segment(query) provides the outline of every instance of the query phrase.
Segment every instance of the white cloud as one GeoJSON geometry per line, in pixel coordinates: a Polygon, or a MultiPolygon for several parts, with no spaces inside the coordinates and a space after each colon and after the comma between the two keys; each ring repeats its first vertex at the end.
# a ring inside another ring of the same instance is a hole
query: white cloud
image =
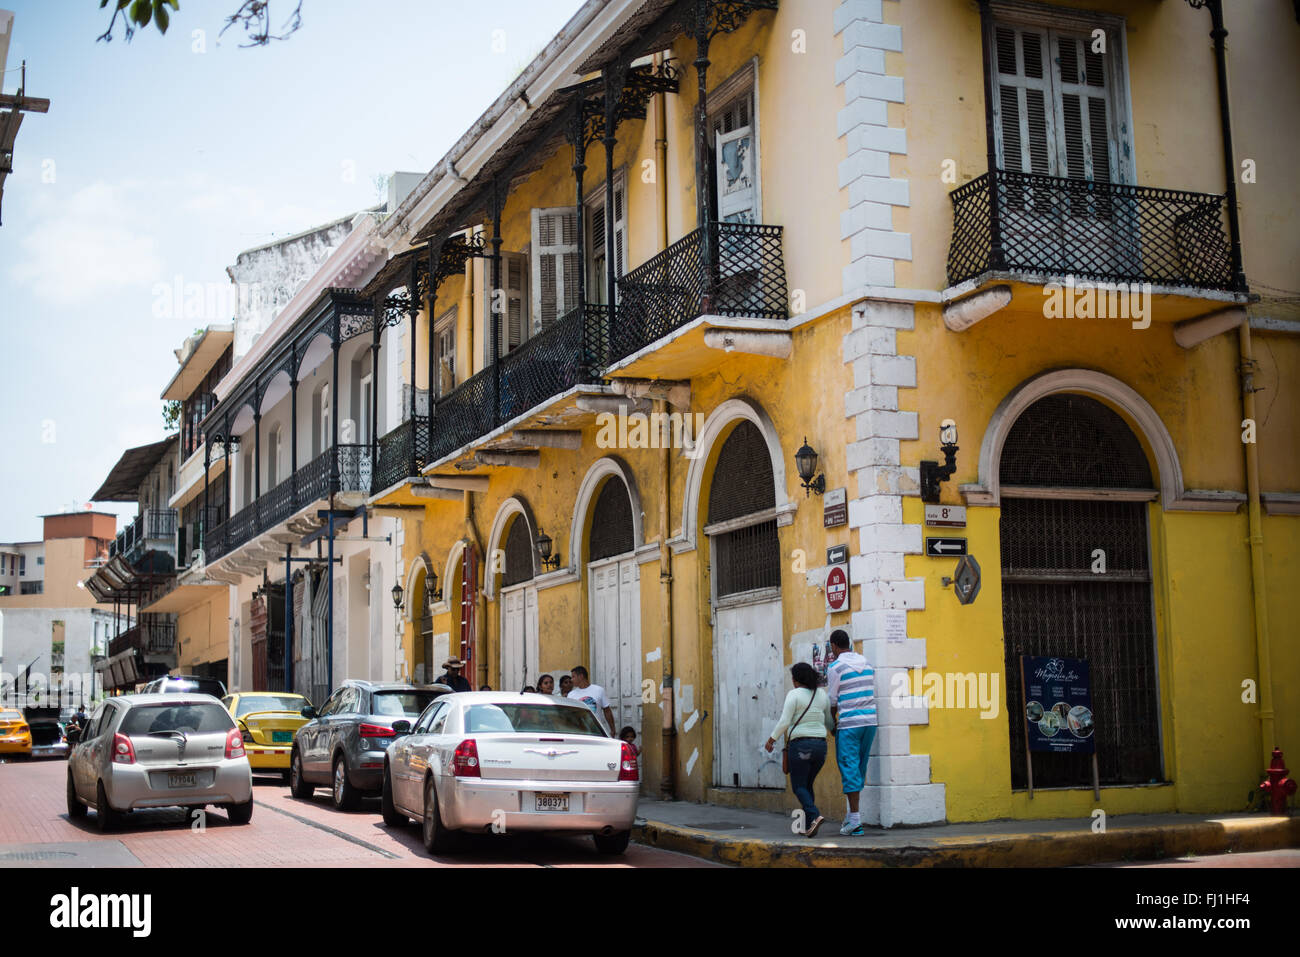
{"type": "Polygon", "coordinates": [[[158,280],[164,269],[154,238],[140,231],[125,187],[111,185],[100,181],[78,190],[65,202],[48,203],[36,225],[20,240],[24,256],[10,271],[15,282],[30,286],[34,296],[62,307],[85,302],[106,291],[131,286],[146,286],[158,280]]]}

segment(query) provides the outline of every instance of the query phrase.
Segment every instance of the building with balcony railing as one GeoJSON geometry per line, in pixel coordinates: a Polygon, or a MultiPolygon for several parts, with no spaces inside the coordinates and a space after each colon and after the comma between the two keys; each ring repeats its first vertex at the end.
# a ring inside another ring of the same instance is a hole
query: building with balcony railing
{"type": "Polygon", "coordinates": [[[881,728],[864,798],[866,820],[886,824],[1069,813],[1093,784],[1086,758],[1035,755],[1037,786],[1063,789],[1029,803],[1019,656],[1086,658],[1111,725],[1098,733],[1098,787],[1134,811],[1227,807],[1233,789],[1212,782],[1211,758],[1187,743],[1232,725],[1237,786],[1248,787],[1282,724],[1226,712],[1173,711],[1166,690],[1190,679],[1198,660],[1248,659],[1260,672],[1300,666],[1291,651],[1266,652],[1266,617],[1289,614],[1240,541],[1276,558],[1297,552],[1294,420],[1289,370],[1298,358],[1290,263],[1300,249],[1295,193],[1251,177],[1258,152],[1286,165],[1274,125],[1230,92],[1216,42],[1253,89],[1285,87],[1294,106],[1298,26],[1276,12],[1199,3],[1093,3],[1088,11],[1016,0],[937,4],[607,0],[587,4],[375,232],[391,257],[357,293],[374,310],[409,307],[417,334],[404,345],[401,417],[377,431],[367,470],[331,465],[333,481],[400,515],[403,653],[412,676],[430,678],[450,653],[472,662],[472,684],[514,689],[583,662],[645,746],[647,788],[690,799],[781,807],[781,773],[756,747],[781,702],[791,661],[822,661],[830,629],[844,627],[877,669],[881,728]],[[883,700],[890,680],[924,664],[994,674],[1015,691],[993,715],[883,700]],[[976,605],[952,562],[925,557],[927,507],[956,508],[987,581],[976,605]],[[1216,542],[1225,575],[1210,584],[1187,534],[1216,542]],[[847,559],[845,602],[823,594],[833,552],[847,559]],[[1286,395],[1262,425],[1251,390],[1262,380],[1286,395]],[[1193,597],[1172,584],[1186,575],[1204,584],[1193,597]],[[1232,651],[1215,638],[1232,620],[1232,651]]]}

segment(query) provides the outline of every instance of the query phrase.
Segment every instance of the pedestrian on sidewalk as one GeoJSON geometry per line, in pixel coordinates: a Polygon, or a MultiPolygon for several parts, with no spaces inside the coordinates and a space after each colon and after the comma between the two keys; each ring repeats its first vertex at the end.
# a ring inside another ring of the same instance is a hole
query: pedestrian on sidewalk
{"type": "Polygon", "coordinates": [[[859,810],[861,791],[864,787],[866,771],[877,725],[873,668],[862,655],[853,651],[850,638],[845,631],[836,629],[830,637],[832,660],[827,672],[828,682],[827,690],[835,722],[836,757],[848,806],[847,814],[839,833],[848,836],[863,836],[865,832],[861,824],[859,810]]]}
{"type": "Polygon", "coordinates": [[[819,687],[819,675],[810,663],[800,662],[792,666],[791,673],[795,687],[787,694],[780,720],[764,745],[768,753],[772,751],[778,737],[785,736],[786,746],[783,750],[783,771],[789,774],[792,790],[802,807],[806,824],[805,836],[813,837],[825,821],[814,801],[814,781],[825,762],[827,750],[826,737],[833,728],[830,701],[825,691],[819,687]]]}
{"type": "Polygon", "coordinates": [[[610,704],[603,687],[590,682],[588,671],[585,666],[579,665],[571,669],[573,686],[566,697],[583,702],[598,717],[603,713],[611,737],[615,736],[614,721],[610,704]]]}
{"type": "Polygon", "coordinates": [[[561,675],[559,679],[559,694],[564,697],[568,697],[573,687],[573,681],[571,675],[566,673],[561,675]]]}
{"type": "Polygon", "coordinates": [[[540,694],[552,695],[555,693],[554,688],[555,684],[553,675],[548,674],[542,674],[539,679],[537,689],[540,694]]]}
{"type": "Polygon", "coordinates": [[[444,673],[436,679],[436,683],[444,684],[452,688],[453,692],[467,692],[472,690],[470,683],[462,674],[465,663],[457,656],[453,656],[443,663],[444,673]]]}

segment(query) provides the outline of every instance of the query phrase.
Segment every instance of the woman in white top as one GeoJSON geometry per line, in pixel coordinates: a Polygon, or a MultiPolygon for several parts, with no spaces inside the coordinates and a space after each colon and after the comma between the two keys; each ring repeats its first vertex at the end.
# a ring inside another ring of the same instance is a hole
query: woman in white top
{"type": "Polygon", "coordinates": [[[815,804],[812,785],[827,756],[826,736],[835,729],[828,695],[819,686],[819,676],[811,664],[800,662],[792,666],[791,673],[795,686],[787,695],[779,722],[764,746],[768,753],[772,751],[777,739],[788,733],[789,739],[788,767],[792,790],[802,806],[806,824],[806,836],[814,837],[824,820],[815,804]]]}

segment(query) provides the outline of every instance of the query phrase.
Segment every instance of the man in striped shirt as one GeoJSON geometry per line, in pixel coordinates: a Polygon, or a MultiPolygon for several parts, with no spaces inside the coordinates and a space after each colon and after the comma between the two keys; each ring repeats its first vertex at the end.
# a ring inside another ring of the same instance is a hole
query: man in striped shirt
{"type": "Polygon", "coordinates": [[[862,836],[865,832],[860,822],[859,803],[869,757],[877,726],[873,668],[862,655],[853,651],[849,636],[845,631],[836,629],[830,636],[833,660],[827,671],[828,681],[827,691],[836,720],[836,756],[849,812],[839,832],[847,836],[862,836]]]}

